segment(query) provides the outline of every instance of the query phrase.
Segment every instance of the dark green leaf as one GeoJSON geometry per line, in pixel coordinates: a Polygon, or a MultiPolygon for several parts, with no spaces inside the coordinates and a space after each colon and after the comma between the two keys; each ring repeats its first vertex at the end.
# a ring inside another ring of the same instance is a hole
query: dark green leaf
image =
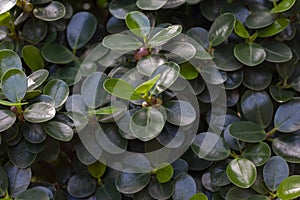
{"type": "Polygon", "coordinates": [[[283,180],[278,187],[277,193],[276,193],[279,198],[284,199],[295,199],[300,196],[300,175],[293,175],[283,180]]]}
{"type": "Polygon", "coordinates": [[[248,144],[244,150],[243,149],[242,157],[248,159],[254,163],[256,167],[257,166],[260,166],[266,163],[270,157],[271,155],[271,150],[267,143],[261,142],[260,143],[254,144],[248,144]]]}
{"type": "Polygon", "coordinates": [[[174,191],[174,187],[172,183],[172,182],[161,183],[155,179],[152,179],[152,180],[149,185],[149,194],[155,199],[159,199],[164,200],[169,199],[172,195],[174,191]]]}
{"type": "Polygon", "coordinates": [[[243,38],[249,38],[250,36],[249,32],[247,30],[242,23],[238,20],[235,22],[234,29],[235,33],[239,36],[243,38]]]}
{"type": "Polygon", "coordinates": [[[300,163],[300,147],[299,149],[300,136],[298,135],[291,135],[287,137],[286,135],[282,135],[278,137],[273,141],[272,146],[274,151],[277,155],[282,157],[287,161],[293,163],[300,163]]]}
{"type": "Polygon", "coordinates": [[[283,12],[288,10],[295,4],[296,0],[282,0],[278,5],[274,6],[274,7],[271,11],[271,13],[278,13],[283,12]]]}
{"type": "Polygon", "coordinates": [[[174,180],[174,192],[172,196],[174,200],[189,200],[195,193],[196,195],[196,185],[195,181],[191,175],[184,173],[180,173],[174,180]]]}
{"type": "Polygon", "coordinates": [[[23,47],[22,52],[22,56],[25,62],[29,68],[33,71],[35,71],[44,68],[45,63],[40,51],[37,47],[30,45],[26,45],[28,46],[23,47]]]}
{"type": "Polygon", "coordinates": [[[39,69],[41,70],[38,70],[34,72],[27,77],[28,87],[27,91],[32,91],[37,88],[45,82],[48,77],[49,73],[48,71],[44,69],[39,69]]]}
{"type": "Polygon", "coordinates": [[[215,66],[219,69],[225,71],[234,71],[239,69],[243,67],[243,64],[238,61],[235,57],[233,53],[232,53],[234,49],[234,45],[232,44],[227,44],[224,46],[220,46],[216,48],[215,47],[214,56],[215,66]]]}
{"type": "Polygon", "coordinates": [[[67,187],[67,191],[73,196],[77,198],[84,198],[89,196],[95,192],[96,190],[96,183],[93,178],[88,175],[83,175],[85,174],[80,175],[75,174],[69,179],[67,187]],[[79,187],[80,189],[80,190],[78,189],[79,187]]]}
{"type": "Polygon", "coordinates": [[[270,191],[275,191],[278,189],[277,188],[282,181],[289,176],[289,167],[287,163],[282,157],[278,156],[274,156],[264,165],[263,172],[263,178],[266,185],[270,191]]]}
{"type": "Polygon", "coordinates": [[[182,26],[180,25],[172,25],[165,28],[164,28],[160,30],[154,35],[149,38],[148,44],[152,47],[160,46],[166,43],[171,39],[175,37],[180,34],[182,30],[182,26]]]}
{"type": "Polygon", "coordinates": [[[122,193],[127,194],[132,194],[140,191],[149,184],[151,177],[152,176],[148,173],[135,173],[121,172],[116,176],[115,183],[117,190],[122,193]]]}
{"type": "Polygon", "coordinates": [[[100,115],[110,115],[115,113],[119,110],[118,107],[114,106],[110,106],[106,107],[100,108],[96,110],[93,110],[89,111],[89,114],[100,115]]]}
{"type": "Polygon", "coordinates": [[[135,92],[135,88],[129,83],[121,79],[116,78],[112,78],[110,79],[106,79],[108,80],[104,81],[103,86],[106,91],[111,94],[122,99],[129,100],[136,100],[141,98],[139,94],[135,92]]]}
{"type": "Polygon", "coordinates": [[[79,12],[74,15],[73,16],[67,27],[67,39],[69,44],[72,49],[79,49],[88,43],[94,34],[96,30],[97,25],[97,21],[96,17],[92,14],[88,12],[79,12]]]}
{"type": "Polygon", "coordinates": [[[231,161],[227,167],[226,172],[228,177],[231,182],[241,188],[249,188],[254,182],[256,178],[257,174],[256,168],[255,166],[250,160],[242,158],[238,158],[231,161]]]}
{"type": "Polygon", "coordinates": [[[67,48],[61,45],[57,44],[46,44],[48,45],[44,45],[42,49],[42,55],[46,61],[51,62],[57,64],[65,64],[69,63],[73,61],[75,57],[67,48]]]}
{"type": "Polygon", "coordinates": [[[231,125],[229,131],[230,135],[239,140],[251,143],[261,142],[262,141],[266,138],[266,134],[263,128],[259,124],[249,121],[239,121],[241,122],[236,122],[231,125]]]}
{"type": "Polygon", "coordinates": [[[179,64],[181,64],[188,61],[194,57],[196,55],[197,51],[195,47],[191,43],[179,41],[173,41],[175,42],[165,44],[162,48],[171,53],[167,53],[166,55],[168,58],[168,59],[173,61],[179,64]]]}
{"type": "Polygon", "coordinates": [[[27,199],[34,200],[49,200],[49,196],[48,195],[45,191],[37,189],[30,189],[25,191],[24,191],[18,195],[15,199],[16,200],[29,200],[27,199]]]}
{"type": "Polygon", "coordinates": [[[235,17],[233,14],[229,13],[225,13],[221,15],[216,19],[215,20],[211,26],[208,35],[209,37],[209,41],[211,46],[216,46],[220,44],[226,40],[232,32],[234,28],[235,21],[235,17]]]}
{"type": "Polygon", "coordinates": [[[258,195],[254,195],[249,197],[248,196],[247,200],[269,200],[269,197],[268,196],[258,195]]]}
{"type": "Polygon", "coordinates": [[[243,84],[248,88],[252,90],[259,91],[260,91],[267,88],[271,83],[272,81],[272,73],[269,71],[265,69],[264,65],[253,68],[252,67],[244,68],[243,71],[243,84]]]}
{"type": "Polygon", "coordinates": [[[30,166],[35,160],[37,155],[30,152],[28,150],[25,144],[25,142],[23,139],[20,143],[12,147],[10,147],[8,148],[7,153],[9,157],[11,162],[15,165],[20,168],[26,168],[30,166]]]}
{"type": "Polygon", "coordinates": [[[22,64],[21,60],[18,55],[18,54],[11,50],[5,49],[4,50],[0,50],[0,67],[1,65],[0,72],[0,76],[2,76],[6,70],[13,68],[17,68],[21,70],[22,68],[22,64]]]}
{"type": "Polygon", "coordinates": [[[109,12],[115,17],[119,19],[125,19],[127,13],[130,13],[128,12],[138,10],[135,0],[129,0],[125,1],[121,0],[114,0],[110,2],[109,7],[109,12]]]}
{"type": "Polygon", "coordinates": [[[0,178],[1,176],[0,183],[0,196],[4,196],[5,195],[8,188],[8,178],[6,174],[6,173],[2,167],[0,169],[0,178]]]}
{"type": "Polygon", "coordinates": [[[278,18],[269,26],[259,31],[258,36],[261,37],[269,37],[277,34],[284,30],[286,28],[287,28],[290,23],[290,20],[286,18],[278,18]]]}
{"type": "Polygon", "coordinates": [[[38,123],[45,122],[50,120],[55,116],[56,112],[54,105],[51,104],[46,102],[37,102],[39,103],[35,103],[26,108],[23,114],[26,121],[33,123],[38,123]]]}
{"type": "Polygon", "coordinates": [[[106,182],[105,184],[101,185],[102,186],[98,188],[96,192],[96,199],[99,200],[121,200],[121,194],[119,192],[116,188],[115,184],[112,182],[106,182]]]}
{"type": "Polygon", "coordinates": [[[247,198],[252,196],[256,194],[258,194],[253,191],[254,190],[244,189],[243,189],[239,187],[233,186],[235,187],[230,188],[226,195],[226,200],[247,200],[247,198]]]}
{"type": "Polygon", "coordinates": [[[81,72],[77,69],[73,67],[64,67],[62,68],[57,68],[50,74],[49,79],[58,79],[62,80],[67,83],[68,86],[71,86],[77,83],[81,80],[82,76],[81,72]]]}
{"type": "Polygon", "coordinates": [[[281,103],[286,102],[293,99],[294,95],[294,93],[290,91],[282,89],[281,89],[275,85],[271,85],[273,86],[270,86],[270,93],[273,98],[274,99],[278,102],[281,103]]]}
{"type": "Polygon", "coordinates": [[[25,73],[19,69],[15,68],[13,68],[8,70],[2,75],[1,79],[1,83],[2,91],[6,98],[13,102],[21,102],[21,100],[25,97],[27,89],[27,78],[25,73]]]}
{"type": "Polygon", "coordinates": [[[228,164],[228,161],[218,161],[220,162],[216,162],[210,169],[210,173],[208,173],[210,177],[210,183],[208,184],[212,185],[210,187],[223,186],[230,184],[230,181],[227,176],[226,172],[226,168],[228,164]]]}
{"type": "Polygon", "coordinates": [[[42,124],[31,124],[23,123],[25,124],[21,126],[22,128],[22,133],[24,137],[28,142],[33,143],[41,143],[45,141],[47,136],[47,135],[44,131],[41,125],[42,124]]]}
{"type": "Polygon", "coordinates": [[[46,132],[52,137],[57,140],[66,142],[71,140],[73,137],[73,130],[67,125],[61,122],[56,121],[53,121],[45,123],[44,127],[43,127],[46,132]]]}
{"type": "Polygon", "coordinates": [[[5,0],[1,3],[0,8],[0,14],[2,14],[8,11],[15,6],[17,1],[15,0],[5,0]]]}
{"type": "Polygon", "coordinates": [[[154,1],[142,0],[137,0],[136,4],[138,8],[142,9],[143,10],[157,10],[164,6],[168,1],[169,0],[158,0],[154,1]]]}
{"type": "Polygon", "coordinates": [[[277,63],[286,62],[292,59],[293,54],[292,53],[291,49],[286,45],[284,43],[272,41],[266,41],[261,44],[265,50],[266,52],[266,59],[267,61],[277,63]]]}
{"type": "Polygon", "coordinates": [[[137,11],[132,11],[126,15],[125,20],[126,24],[130,31],[134,33],[136,35],[142,38],[145,38],[150,32],[150,22],[147,16],[141,12],[137,11]]]}
{"type": "Polygon", "coordinates": [[[66,9],[64,5],[61,3],[57,1],[52,1],[51,3],[45,6],[41,7],[35,7],[35,9],[33,11],[33,15],[37,18],[44,21],[55,21],[64,17],[66,13],[66,9]]]}
{"type": "Polygon", "coordinates": [[[105,37],[102,42],[103,46],[113,50],[124,51],[131,51],[136,50],[141,47],[142,47],[143,43],[134,37],[123,34],[114,34],[105,37]]]}
{"type": "Polygon", "coordinates": [[[245,22],[245,24],[248,28],[252,29],[256,29],[263,28],[270,25],[274,22],[276,15],[275,15],[271,13],[267,10],[258,10],[260,11],[255,11],[250,14],[247,18],[245,22]]]}
{"type": "Polygon", "coordinates": [[[15,122],[16,121],[16,117],[15,114],[8,110],[0,110],[0,132],[2,132],[6,130],[12,126],[15,122]]]}
{"type": "Polygon", "coordinates": [[[47,23],[43,22],[43,21],[33,18],[28,20],[27,20],[24,25],[22,30],[22,34],[25,40],[30,41],[28,42],[36,43],[40,42],[46,37],[48,29],[47,23]]]}
{"type": "Polygon", "coordinates": [[[56,107],[54,108],[59,108],[64,104],[68,97],[69,93],[69,88],[67,84],[63,81],[58,79],[53,79],[46,84],[43,91],[44,94],[49,96],[53,98],[55,101],[54,106],[56,107]]]}
{"type": "Polygon", "coordinates": [[[171,165],[168,163],[163,163],[160,168],[158,168],[156,172],[156,176],[157,180],[161,183],[165,183],[169,181],[172,177],[174,172],[172,165],[171,165]]]}
{"type": "Polygon", "coordinates": [[[163,64],[167,61],[167,58],[165,56],[161,55],[149,55],[151,56],[144,57],[143,56],[141,60],[138,61],[136,68],[137,67],[138,72],[147,76],[150,76],[156,68],[163,64]]]}
{"type": "Polygon", "coordinates": [[[266,56],[266,53],[262,46],[256,43],[251,43],[243,42],[245,43],[240,43],[235,46],[234,50],[234,54],[237,59],[242,63],[248,66],[255,66],[261,63],[265,60],[266,56]]]}

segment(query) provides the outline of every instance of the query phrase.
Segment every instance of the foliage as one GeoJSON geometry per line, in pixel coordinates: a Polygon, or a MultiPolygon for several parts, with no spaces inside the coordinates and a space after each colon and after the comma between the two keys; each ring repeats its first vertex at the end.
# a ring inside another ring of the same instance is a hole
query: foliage
{"type": "Polygon", "coordinates": [[[1,80],[0,109],[0,199],[32,200],[91,199],[165,199],[186,200],[225,199],[229,200],[276,199],[295,199],[300,197],[300,135],[300,62],[300,0],[227,0],[108,0],[87,1],[53,0],[2,0],[0,7],[0,76],[1,80]],[[111,156],[123,155],[126,151],[142,153],[136,159],[120,156],[118,160],[126,160],[129,165],[120,170],[101,157],[109,152],[111,156]],[[171,155],[165,154],[152,158],[145,156],[163,147],[171,151],[185,150],[183,155],[168,162],[161,160],[171,155]],[[134,174],[130,167],[140,171],[134,174]]]}

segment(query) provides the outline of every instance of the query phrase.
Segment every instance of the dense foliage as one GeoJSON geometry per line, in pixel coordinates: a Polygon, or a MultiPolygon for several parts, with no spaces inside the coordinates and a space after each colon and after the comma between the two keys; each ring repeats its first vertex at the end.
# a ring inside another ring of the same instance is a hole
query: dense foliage
{"type": "Polygon", "coordinates": [[[102,200],[134,199],[217,200],[252,200],[295,199],[300,197],[300,62],[300,0],[111,0],[84,1],[54,0],[2,0],[0,4],[0,75],[1,79],[0,112],[0,199],[33,200],[93,199],[102,200]]]}

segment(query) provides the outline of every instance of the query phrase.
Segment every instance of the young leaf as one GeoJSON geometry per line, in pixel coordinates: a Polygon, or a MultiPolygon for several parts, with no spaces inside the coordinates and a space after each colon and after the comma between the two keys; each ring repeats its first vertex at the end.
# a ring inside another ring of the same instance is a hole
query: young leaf
{"type": "Polygon", "coordinates": [[[234,29],[235,33],[239,36],[243,38],[249,38],[250,36],[249,32],[247,30],[242,23],[238,20],[235,22],[234,29]]]}
{"type": "Polygon", "coordinates": [[[144,94],[148,92],[156,83],[161,76],[161,74],[159,74],[157,75],[151,79],[141,84],[137,87],[135,88],[135,92],[140,94],[144,94]]]}
{"type": "Polygon", "coordinates": [[[96,162],[88,166],[88,170],[89,172],[93,177],[98,179],[102,177],[104,174],[106,170],[106,165],[103,164],[99,162],[96,162]]]}
{"type": "Polygon", "coordinates": [[[115,113],[118,112],[119,108],[115,106],[110,106],[106,107],[100,108],[96,110],[92,110],[88,111],[89,114],[98,115],[110,115],[115,113]]]}
{"type": "Polygon", "coordinates": [[[180,25],[171,25],[170,27],[164,28],[158,32],[154,35],[150,37],[148,43],[151,47],[155,47],[160,46],[166,43],[173,38],[180,34],[182,30],[182,26],[180,25]]]}
{"type": "Polygon", "coordinates": [[[192,200],[208,200],[208,198],[205,194],[201,193],[198,193],[194,195],[189,199],[192,200]]]}
{"type": "Polygon", "coordinates": [[[261,37],[269,37],[277,34],[281,32],[282,31],[287,28],[290,23],[290,20],[286,18],[278,18],[269,26],[259,31],[258,36],[261,37]]]}
{"type": "Polygon", "coordinates": [[[289,177],[288,177],[283,180],[278,187],[276,195],[281,199],[295,199],[298,197],[300,197],[300,175],[294,175],[289,177]]]}
{"type": "Polygon", "coordinates": [[[271,13],[278,13],[283,12],[288,10],[295,4],[296,0],[283,0],[277,5],[273,7],[275,8],[271,9],[271,13]]]}
{"type": "Polygon", "coordinates": [[[172,177],[174,172],[172,165],[171,165],[168,163],[163,163],[161,167],[157,169],[156,173],[156,177],[159,182],[161,183],[165,183],[169,181],[172,177]]]}
{"type": "Polygon", "coordinates": [[[134,33],[136,35],[142,38],[146,37],[150,32],[150,22],[147,16],[141,12],[137,11],[132,11],[126,15],[125,20],[126,24],[130,31],[134,33]]]}
{"type": "Polygon", "coordinates": [[[129,100],[136,100],[141,98],[139,94],[135,92],[135,88],[129,83],[121,79],[116,78],[112,78],[110,79],[106,79],[108,80],[104,81],[103,86],[106,91],[111,94],[122,99],[129,100]]]}

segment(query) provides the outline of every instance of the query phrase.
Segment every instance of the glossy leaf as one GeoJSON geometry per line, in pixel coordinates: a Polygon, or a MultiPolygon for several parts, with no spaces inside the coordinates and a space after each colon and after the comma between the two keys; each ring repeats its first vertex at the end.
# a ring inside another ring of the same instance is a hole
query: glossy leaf
{"type": "Polygon", "coordinates": [[[97,25],[97,21],[96,17],[92,14],[88,12],[79,12],[74,15],[73,16],[69,23],[67,27],[67,39],[69,44],[72,49],[79,49],[81,48],[88,43],[94,34],[96,30],[97,25]]]}
{"type": "Polygon", "coordinates": [[[283,12],[288,10],[295,4],[296,0],[284,0],[282,1],[277,5],[272,8],[274,9],[271,9],[271,12],[274,13],[278,13],[283,12]]]}
{"type": "Polygon", "coordinates": [[[129,83],[121,79],[115,78],[110,78],[112,79],[107,79],[103,84],[105,90],[109,93],[113,95],[122,99],[131,100],[136,100],[140,98],[141,98],[139,94],[135,92],[135,88],[129,83]]]}
{"type": "Polygon", "coordinates": [[[170,181],[165,183],[161,183],[155,179],[152,179],[152,180],[149,185],[149,193],[152,197],[156,199],[160,199],[164,200],[169,199],[172,195],[174,191],[174,187],[173,185],[170,181]]]}
{"type": "Polygon", "coordinates": [[[180,173],[174,180],[174,192],[172,196],[174,200],[189,200],[195,193],[196,195],[196,183],[192,176],[189,176],[191,175],[184,173],[180,173]]]}
{"type": "Polygon", "coordinates": [[[23,123],[25,124],[21,126],[22,128],[22,133],[24,137],[26,140],[27,141],[31,143],[36,144],[44,142],[46,139],[47,135],[44,131],[41,125],[42,124],[31,124],[23,123]]]}
{"type": "Polygon", "coordinates": [[[149,38],[148,44],[152,47],[154,47],[162,45],[166,43],[173,38],[180,34],[182,30],[182,26],[180,25],[172,25],[165,28],[164,28],[160,30],[154,35],[149,38]]]}
{"type": "Polygon", "coordinates": [[[238,187],[234,186],[233,188],[232,186],[226,194],[226,200],[246,200],[250,197],[257,194],[253,190],[245,189],[238,187]]]}
{"type": "Polygon", "coordinates": [[[2,14],[8,11],[15,6],[17,1],[15,0],[5,0],[1,3],[0,10],[0,14],[2,14]]]}
{"type": "Polygon", "coordinates": [[[61,122],[55,121],[51,121],[46,123],[45,122],[44,129],[48,134],[49,135],[55,139],[61,141],[65,142],[70,141],[73,137],[73,130],[67,125],[61,122]]]}
{"type": "Polygon", "coordinates": [[[231,182],[241,188],[249,188],[254,182],[256,178],[257,174],[256,168],[254,164],[250,161],[247,159],[242,158],[238,158],[231,161],[227,167],[226,172],[228,177],[231,182]]]}
{"type": "Polygon", "coordinates": [[[137,0],[136,4],[138,8],[142,9],[143,10],[157,10],[164,6],[167,2],[169,0],[159,0],[155,1],[141,0],[137,0]]]}
{"type": "Polygon", "coordinates": [[[25,120],[32,123],[38,123],[45,122],[50,120],[55,116],[56,112],[54,105],[51,104],[46,102],[37,102],[39,103],[35,103],[27,107],[24,111],[23,115],[25,120]]]}
{"type": "Polygon", "coordinates": [[[214,133],[208,132],[204,132],[206,133],[201,133],[199,134],[194,138],[191,146],[193,151],[201,158],[205,158],[203,159],[208,160],[215,161],[222,160],[228,157],[230,153],[230,149],[229,148],[226,144],[223,138],[218,135],[214,133]]]}
{"type": "Polygon", "coordinates": [[[136,67],[137,67],[138,72],[147,76],[150,76],[156,68],[163,64],[167,61],[167,58],[165,56],[161,55],[149,55],[151,56],[144,57],[140,60],[138,62],[136,67]]]}
{"type": "Polygon", "coordinates": [[[45,191],[37,189],[29,189],[19,194],[15,199],[16,200],[29,200],[27,199],[36,200],[49,200],[49,196],[48,195],[45,191]]]}
{"type": "Polygon", "coordinates": [[[42,55],[46,61],[51,62],[57,64],[65,64],[69,63],[73,61],[75,57],[74,56],[67,48],[61,45],[57,44],[46,44],[48,45],[44,45],[42,49],[42,55]]]}
{"type": "Polygon", "coordinates": [[[257,29],[266,27],[270,25],[274,22],[276,15],[275,15],[271,13],[267,10],[258,10],[260,11],[255,11],[250,14],[247,18],[245,22],[245,24],[248,28],[253,29],[257,29]]]}
{"type": "Polygon", "coordinates": [[[211,46],[216,46],[220,44],[226,40],[232,32],[234,28],[235,21],[235,17],[233,14],[229,13],[225,13],[225,14],[220,15],[212,24],[208,34],[209,38],[209,43],[210,41],[211,46]]]}
{"type": "Polygon", "coordinates": [[[160,183],[164,183],[168,182],[172,178],[174,171],[172,165],[171,165],[168,163],[163,163],[161,167],[157,169],[156,173],[156,177],[157,179],[160,183]]]}
{"type": "Polygon", "coordinates": [[[234,54],[237,59],[242,63],[248,66],[255,66],[261,63],[265,60],[266,56],[266,53],[262,46],[256,43],[251,43],[243,42],[245,43],[240,43],[235,46],[234,50],[234,54]]]}
{"type": "Polygon", "coordinates": [[[120,0],[113,0],[109,5],[109,12],[115,17],[119,19],[125,19],[127,13],[128,13],[132,11],[138,10],[137,5],[136,7],[136,2],[133,0],[124,1],[120,0]]]}
{"type": "Polygon", "coordinates": [[[198,193],[194,195],[189,199],[192,200],[208,200],[208,198],[205,194],[201,193],[198,193]]]}
{"type": "MultiPolygon", "coordinates": [[[[243,84],[248,88],[255,91],[260,91],[265,89],[271,84],[272,80],[272,73],[271,75],[270,71],[266,70],[264,66],[257,66],[259,67],[251,68],[253,67],[245,68],[243,70],[243,84]]],[[[266,93],[261,93],[264,94],[266,93]]]]}
{"type": "Polygon", "coordinates": [[[171,60],[179,64],[185,63],[186,62],[190,60],[196,55],[197,51],[197,49],[191,43],[178,41],[173,41],[175,42],[165,44],[163,47],[163,49],[170,52],[165,55],[171,60]]]}
{"type": "Polygon", "coordinates": [[[115,183],[117,190],[122,193],[127,194],[132,194],[140,191],[149,184],[151,177],[152,176],[148,173],[135,173],[121,172],[116,176],[115,183]]]}
{"type": "Polygon", "coordinates": [[[266,52],[266,59],[267,61],[277,63],[286,62],[292,59],[292,52],[290,48],[286,45],[284,43],[271,41],[266,41],[261,44],[265,50],[266,52]]]}
{"type": "Polygon", "coordinates": [[[93,179],[93,178],[87,175],[81,174],[83,175],[75,174],[69,179],[67,187],[67,191],[73,196],[77,198],[84,198],[89,196],[95,192],[96,188],[96,183],[93,179]],[[77,189],[80,188],[80,190],[77,189]]]}
{"type": "Polygon", "coordinates": [[[229,131],[230,135],[239,140],[252,143],[260,142],[264,140],[266,138],[266,134],[264,130],[260,125],[250,121],[239,121],[241,122],[236,122],[231,125],[229,131]]]}
{"type": "Polygon", "coordinates": [[[8,110],[0,110],[0,132],[2,132],[8,129],[15,123],[16,119],[16,117],[14,113],[8,110]]]}
{"type": "Polygon", "coordinates": [[[141,94],[146,94],[156,83],[161,76],[159,73],[158,75],[157,75],[149,80],[141,84],[135,88],[135,92],[141,94]]]}
{"type": "Polygon", "coordinates": [[[9,157],[11,162],[15,165],[20,168],[26,168],[30,166],[35,160],[37,155],[30,152],[29,151],[25,145],[25,141],[23,139],[21,142],[16,145],[12,147],[8,148],[7,153],[9,157]]]}
{"type": "Polygon", "coordinates": [[[141,12],[137,11],[132,11],[126,15],[125,20],[126,24],[130,31],[134,33],[136,35],[142,38],[146,37],[150,32],[150,22],[147,16],[141,12]]]}
{"type": "Polygon", "coordinates": [[[269,26],[259,31],[258,36],[261,37],[269,37],[277,34],[284,30],[286,28],[287,28],[290,23],[290,20],[286,18],[278,18],[269,26]]]}
{"type": "Polygon", "coordinates": [[[27,65],[32,71],[36,71],[40,69],[44,68],[45,63],[40,51],[37,47],[30,45],[26,45],[28,46],[23,47],[22,52],[22,56],[24,60],[27,65]]]}
{"type": "Polygon", "coordinates": [[[13,68],[22,69],[22,63],[20,58],[19,58],[18,54],[11,50],[5,49],[4,50],[0,50],[0,67],[1,65],[0,72],[0,76],[2,76],[6,70],[13,68]]]}
{"type": "Polygon", "coordinates": [[[267,162],[271,155],[271,150],[268,144],[264,143],[265,142],[259,142],[261,143],[252,144],[248,144],[244,150],[243,149],[242,157],[247,159],[253,162],[254,165],[255,163],[255,166],[261,166],[267,162]]]}
{"type": "Polygon", "coordinates": [[[247,30],[242,23],[238,20],[237,20],[234,26],[234,30],[237,35],[243,38],[249,38],[250,36],[249,32],[247,30]]]}
{"type": "Polygon", "coordinates": [[[273,151],[279,156],[283,157],[286,161],[293,163],[300,163],[300,149],[298,144],[300,141],[300,137],[297,135],[291,135],[288,137],[284,136],[286,135],[281,135],[274,140],[272,144],[273,151]]]}
{"type": "Polygon", "coordinates": [[[283,158],[278,156],[274,156],[264,165],[263,172],[263,178],[266,185],[270,191],[275,191],[278,189],[277,188],[282,181],[289,176],[289,167],[287,163],[283,158]]]}
{"type": "Polygon", "coordinates": [[[191,80],[196,79],[199,75],[199,74],[195,67],[189,63],[187,62],[188,63],[184,63],[180,65],[180,74],[187,80],[191,80]]]}
{"type": "MultiPolygon", "coordinates": [[[[226,172],[226,168],[228,164],[229,163],[225,160],[226,161],[221,161],[217,162],[210,168],[210,172],[207,176],[211,179],[205,182],[209,184],[206,185],[207,188],[210,187],[210,189],[216,188],[219,186],[224,186],[230,184],[230,181],[227,176],[226,172]]],[[[202,179],[205,179],[205,177],[202,177],[202,179]]],[[[211,189],[210,191],[212,191],[211,189]]],[[[203,183],[204,185],[204,182],[203,183]]]]}
{"type": "Polygon", "coordinates": [[[63,81],[58,79],[53,79],[46,84],[43,91],[44,94],[49,96],[53,98],[55,102],[54,104],[55,108],[59,108],[64,104],[68,97],[69,93],[69,88],[67,84],[63,81]]]}
{"type": "Polygon", "coordinates": [[[103,46],[113,50],[124,51],[131,51],[136,50],[141,47],[142,47],[143,43],[137,39],[131,36],[123,34],[114,34],[105,37],[102,42],[103,46]]]}
{"type": "Polygon", "coordinates": [[[45,82],[48,77],[49,73],[48,71],[44,69],[39,69],[41,70],[38,70],[34,72],[27,77],[27,82],[28,86],[27,91],[32,91],[37,88],[45,82]]]}
{"type": "Polygon", "coordinates": [[[278,187],[277,193],[276,193],[279,198],[284,199],[295,199],[300,196],[300,175],[294,175],[289,177],[288,177],[282,181],[278,187]]]}
{"type": "Polygon", "coordinates": [[[46,23],[40,20],[38,20],[34,18],[31,19],[26,21],[23,27],[22,32],[24,39],[30,42],[35,43],[41,42],[46,36],[47,35],[48,27],[46,23]]]}
{"type": "Polygon", "coordinates": [[[238,61],[233,54],[234,45],[232,44],[227,44],[224,46],[215,47],[214,56],[215,67],[219,69],[227,72],[228,71],[234,71],[239,69],[243,67],[243,64],[238,61]]]}
{"type": "Polygon", "coordinates": [[[294,93],[290,91],[278,88],[277,86],[273,85],[271,86],[270,87],[270,93],[274,100],[275,100],[280,103],[286,102],[293,99],[294,95],[294,93]]]}
{"type": "Polygon", "coordinates": [[[43,7],[36,7],[33,11],[33,15],[37,18],[44,21],[55,21],[64,17],[66,13],[66,9],[64,5],[61,3],[57,1],[52,1],[51,3],[43,7]]]}
{"type": "Polygon", "coordinates": [[[19,69],[15,68],[13,68],[8,70],[2,75],[1,79],[1,83],[2,91],[6,98],[11,101],[14,102],[19,102],[25,97],[27,89],[27,78],[25,73],[19,69]]]}

